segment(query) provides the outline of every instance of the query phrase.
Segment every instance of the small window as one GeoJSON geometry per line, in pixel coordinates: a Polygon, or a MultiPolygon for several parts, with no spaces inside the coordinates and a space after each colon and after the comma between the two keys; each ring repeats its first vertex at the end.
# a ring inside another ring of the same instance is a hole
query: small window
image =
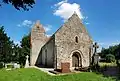
{"type": "Polygon", "coordinates": [[[39,26],[36,27],[39,28],[39,26]]]}
{"type": "Polygon", "coordinates": [[[75,40],[75,42],[78,43],[78,37],[76,35],[75,40]]]}

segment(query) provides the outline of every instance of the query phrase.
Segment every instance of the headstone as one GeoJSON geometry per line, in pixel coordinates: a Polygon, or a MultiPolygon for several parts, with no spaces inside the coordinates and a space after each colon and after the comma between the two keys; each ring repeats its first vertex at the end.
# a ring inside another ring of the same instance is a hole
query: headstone
{"type": "Polygon", "coordinates": [[[70,72],[70,63],[66,62],[65,63],[61,63],[61,71],[62,73],[66,73],[70,72]]]}
{"type": "Polygon", "coordinates": [[[29,59],[28,61],[29,56],[27,54],[26,59],[25,68],[28,68],[29,66],[29,59]]]}
{"type": "Polygon", "coordinates": [[[20,64],[17,64],[17,68],[20,68],[20,64]]]}
{"type": "Polygon", "coordinates": [[[14,63],[13,66],[14,64],[14,69],[20,68],[20,64],[14,63]]]}
{"type": "Polygon", "coordinates": [[[12,70],[13,66],[13,64],[12,63],[9,63],[5,64],[5,69],[8,70],[12,70]]]}
{"type": "Polygon", "coordinates": [[[15,70],[17,67],[17,63],[14,63],[13,65],[15,70]]]}

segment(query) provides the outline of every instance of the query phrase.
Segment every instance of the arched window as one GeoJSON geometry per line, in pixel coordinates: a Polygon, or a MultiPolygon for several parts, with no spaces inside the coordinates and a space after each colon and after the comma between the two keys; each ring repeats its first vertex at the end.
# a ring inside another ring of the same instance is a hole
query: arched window
{"type": "Polygon", "coordinates": [[[78,43],[78,37],[76,35],[75,40],[75,42],[78,43]]]}

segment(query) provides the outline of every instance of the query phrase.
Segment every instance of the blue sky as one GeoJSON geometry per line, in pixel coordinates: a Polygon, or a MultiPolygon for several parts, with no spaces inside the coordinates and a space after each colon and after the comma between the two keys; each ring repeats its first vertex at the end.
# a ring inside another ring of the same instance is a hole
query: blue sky
{"type": "Polygon", "coordinates": [[[49,35],[53,34],[71,15],[75,10],[79,16],[83,21],[83,22],[94,41],[98,42],[100,46],[100,48],[103,47],[107,47],[110,45],[118,44],[120,41],[120,32],[119,34],[120,28],[120,0],[79,0],[36,0],[36,3],[30,11],[18,11],[15,9],[10,5],[3,5],[1,9],[0,7],[0,25],[3,25],[5,28],[5,30],[7,33],[11,38],[11,39],[15,41],[15,43],[19,43],[19,42],[24,35],[28,34],[29,31],[30,33],[31,27],[35,22],[36,20],[40,20],[47,32],[46,34],[49,35]]]}

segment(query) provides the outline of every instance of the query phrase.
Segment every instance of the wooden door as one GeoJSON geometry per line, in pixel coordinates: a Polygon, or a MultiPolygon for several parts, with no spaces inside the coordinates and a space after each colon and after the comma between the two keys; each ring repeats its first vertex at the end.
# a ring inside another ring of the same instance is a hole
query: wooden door
{"type": "Polygon", "coordinates": [[[79,67],[79,58],[77,54],[73,54],[72,59],[72,67],[79,67]]]}

